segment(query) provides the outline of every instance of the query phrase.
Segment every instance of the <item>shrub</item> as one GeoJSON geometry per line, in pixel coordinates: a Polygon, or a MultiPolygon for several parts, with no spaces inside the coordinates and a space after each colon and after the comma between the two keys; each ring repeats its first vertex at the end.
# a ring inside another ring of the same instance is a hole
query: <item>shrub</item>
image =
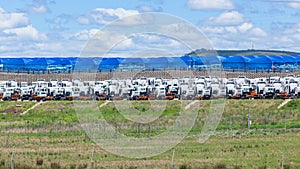
{"type": "Polygon", "coordinates": [[[234,169],[241,169],[243,167],[239,166],[235,165],[237,166],[234,166],[234,169]]]}
{"type": "Polygon", "coordinates": [[[224,164],[218,164],[214,166],[213,169],[227,169],[226,165],[224,164]]]}
{"type": "Polygon", "coordinates": [[[70,164],[69,169],[76,169],[76,164],[70,164]]]}
{"type": "Polygon", "coordinates": [[[80,164],[77,169],[86,169],[88,165],[86,164],[80,164]]]}
{"type": "Polygon", "coordinates": [[[1,166],[5,166],[6,162],[5,164],[5,160],[1,160],[0,165],[1,166]]]}
{"type": "Polygon", "coordinates": [[[61,167],[59,163],[56,163],[54,162],[50,164],[50,168],[53,169],[61,169],[61,167]]]}
{"type": "Polygon", "coordinates": [[[188,168],[186,164],[183,164],[179,166],[179,169],[187,169],[188,168]]]}
{"type": "Polygon", "coordinates": [[[15,164],[14,167],[14,169],[32,169],[34,168],[25,164],[15,164]]]}
{"type": "Polygon", "coordinates": [[[196,169],[208,169],[211,168],[205,165],[203,166],[202,166],[196,169]]]}
{"type": "Polygon", "coordinates": [[[36,163],[37,166],[42,166],[43,164],[43,159],[41,158],[37,158],[36,163]]]}
{"type": "Polygon", "coordinates": [[[257,169],[267,169],[267,166],[265,164],[264,166],[261,166],[257,169]]]}
{"type": "Polygon", "coordinates": [[[290,169],[291,167],[291,165],[289,164],[284,164],[283,167],[285,169],[290,169]]]}
{"type": "Polygon", "coordinates": [[[128,169],[137,169],[137,167],[135,166],[132,166],[128,167],[128,169]]]}

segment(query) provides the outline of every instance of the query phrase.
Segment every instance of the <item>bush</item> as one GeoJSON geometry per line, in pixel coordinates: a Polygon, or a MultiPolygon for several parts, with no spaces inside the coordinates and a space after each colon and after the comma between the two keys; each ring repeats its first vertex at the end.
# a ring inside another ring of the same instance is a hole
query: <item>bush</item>
{"type": "Polygon", "coordinates": [[[5,160],[1,160],[0,165],[1,166],[5,166],[6,162],[5,164],[5,160]]]}
{"type": "Polygon", "coordinates": [[[69,169],[76,169],[76,164],[70,164],[69,169]]]}
{"type": "Polygon", "coordinates": [[[50,168],[53,169],[61,169],[61,167],[59,163],[56,163],[54,162],[50,164],[50,168]]]}
{"type": "Polygon", "coordinates": [[[43,159],[41,158],[37,158],[36,163],[37,166],[42,166],[43,164],[43,159]]]}
{"type": "Polygon", "coordinates": [[[137,167],[135,166],[132,166],[128,167],[128,169],[137,169],[137,167]]]}
{"type": "Polygon", "coordinates": [[[243,167],[239,166],[235,165],[237,166],[234,166],[234,169],[241,169],[243,167]]]}
{"type": "Polygon", "coordinates": [[[227,169],[226,165],[224,164],[218,164],[214,166],[213,169],[227,169]]]}
{"type": "Polygon", "coordinates": [[[191,168],[187,166],[187,164],[183,164],[179,166],[179,169],[188,169],[191,168]]]}
{"type": "Polygon", "coordinates": [[[32,169],[34,168],[25,164],[15,164],[14,167],[14,169],[32,169]]]}
{"type": "Polygon", "coordinates": [[[261,166],[257,169],[267,169],[267,166],[265,164],[264,166],[261,166]]]}
{"type": "Polygon", "coordinates": [[[78,169],[86,169],[88,165],[86,164],[80,164],[78,167],[78,169]]]}
{"type": "Polygon", "coordinates": [[[206,166],[202,166],[197,169],[210,169],[210,167],[209,167],[205,165],[206,166]]]}
{"type": "Polygon", "coordinates": [[[284,164],[283,167],[285,169],[290,169],[291,167],[292,166],[288,164],[284,164]]]}

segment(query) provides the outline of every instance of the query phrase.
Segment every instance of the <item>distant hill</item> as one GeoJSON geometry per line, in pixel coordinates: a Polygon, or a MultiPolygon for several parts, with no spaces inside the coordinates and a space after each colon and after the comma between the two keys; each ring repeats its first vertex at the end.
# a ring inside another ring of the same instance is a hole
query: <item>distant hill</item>
{"type": "Polygon", "coordinates": [[[202,49],[198,49],[187,54],[185,55],[192,56],[210,56],[214,55],[225,56],[239,56],[256,55],[261,55],[270,56],[272,55],[283,56],[300,55],[300,53],[287,51],[271,50],[256,50],[252,49],[246,50],[212,50],[202,49]]]}

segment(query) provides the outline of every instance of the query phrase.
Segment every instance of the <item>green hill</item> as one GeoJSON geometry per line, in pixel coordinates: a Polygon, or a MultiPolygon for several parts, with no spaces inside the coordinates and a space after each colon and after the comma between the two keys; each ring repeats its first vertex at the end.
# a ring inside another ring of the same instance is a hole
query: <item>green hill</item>
{"type": "Polygon", "coordinates": [[[270,56],[272,55],[283,56],[300,55],[300,53],[288,51],[270,50],[256,50],[252,49],[244,50],[212,50],[202,49],[198,49],[196,50],[191,52],[185,55],[193,56],[197,55],[198,56],[210,56],[214,55],[225,56],[238,56],[257,55],[261,55],[270,56]]]}

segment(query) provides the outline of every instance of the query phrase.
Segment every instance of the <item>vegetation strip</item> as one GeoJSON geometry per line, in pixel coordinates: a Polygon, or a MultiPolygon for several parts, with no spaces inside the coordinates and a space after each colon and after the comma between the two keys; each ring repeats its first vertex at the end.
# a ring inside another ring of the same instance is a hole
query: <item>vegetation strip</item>
{"type": "Polygon", "coordinates": [[[32,110],[38,106],[44,103],[45,102],[38,102],[30,108],[25,111],[22,113],[21,114],[21,115],[25,115],[28,111],[32,110]]]}

